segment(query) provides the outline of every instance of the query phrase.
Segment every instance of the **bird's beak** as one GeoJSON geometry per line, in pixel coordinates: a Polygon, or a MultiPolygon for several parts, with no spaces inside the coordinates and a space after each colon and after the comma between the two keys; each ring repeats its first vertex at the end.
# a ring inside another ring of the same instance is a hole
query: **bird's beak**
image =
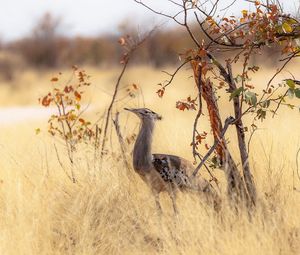
{"type": "Polygon", "coordinates": [[[134,109],[125,108],[123,109],[131,112],[136,112],[134,110],[136,109],[134,109]]]}

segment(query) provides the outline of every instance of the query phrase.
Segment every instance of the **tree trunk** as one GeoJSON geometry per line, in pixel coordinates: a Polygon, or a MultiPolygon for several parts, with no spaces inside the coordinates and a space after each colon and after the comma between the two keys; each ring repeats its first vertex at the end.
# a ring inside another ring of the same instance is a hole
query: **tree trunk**
{"type": "MultiPolygon", "coordinates": [[[[250,200],[253,205],[257,204],[256,203],[256,189],[252,174],[251,173],[248,156],[248,153],[245,140],[244,127],[241,116],[241,107],[239,97],[234,97],[233,100],[234,108],[236,123],[235,123],[238,140],[240,154],[242,165],[244,179],[250,200]]],[[[232,71],[230,63],[227,63],[227,66],[229,78],[229,84],[230,92],[234,92],[237,88],[232,75],[232,71]]]]}

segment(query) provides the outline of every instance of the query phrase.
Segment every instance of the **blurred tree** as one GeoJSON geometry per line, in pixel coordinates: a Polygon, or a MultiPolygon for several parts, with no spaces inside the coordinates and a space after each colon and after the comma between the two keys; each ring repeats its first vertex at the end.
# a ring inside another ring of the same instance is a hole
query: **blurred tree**
{"type": "Polygon", "coordinates": [[[19,41],[18,46],[21,53],[24,57],[27,62],[30,63],[36,67],[48,67],[52,68],[58,66],[58,58],[62,49],[59,46],[59,30],[61,23],[61,19],[54,17],[49,13],[45,13],[37,23],[37,24],[33,29],[31,35],[23,40],[19,41]]]}

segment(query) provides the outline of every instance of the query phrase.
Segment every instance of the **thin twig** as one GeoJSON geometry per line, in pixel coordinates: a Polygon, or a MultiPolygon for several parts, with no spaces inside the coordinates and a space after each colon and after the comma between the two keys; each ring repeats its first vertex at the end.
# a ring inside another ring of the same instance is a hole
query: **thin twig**
{"type": "Polygon", "coordinates": [[[165,71],[161,71],[164,73],[170,76],[171,77],[170,79],[166,81],[167,82],[163,84],[163,88],[165,88],[171,84],[177,74],[185,65],[191,61],[191,59],[188,59],[186,60],[176,68],[176,69],[172,74],[165,71]]]}
{"type": "Polygon", "coordinates": [[[194,121],[192,142],[193,154],[194,160],[196,160],[196,156],[198,156],[200,159],[200,156],[196,149],[196,140],[195,142],[196,136],[198,123],[200,116],[201,118],[202,110],[202,97],[201,93],[202,85],[202,66],[199,67],[198,76],[198,81],[197,85],[198,93],[198,104],[199,102],[198,111],[196,117],[194,121]]]}
{"type": "Polygon", "coordinates": [[[75,183],[75,179],[73,175],[73,174],[72,172],[72,177],[69,175],[64,167],[59,155],[58,150],[55,144],[54,145],[54,146],[57,158],[60,165],[67,177],[74,183],[75,183]]]}
{"type": "Polygon", "coordinates": [[[108,128],[110,116],[112,109],[114,103],[117,95],[119,86],[122,78],[124,74],[129,62],[129,58],[128,57],[124,64],[121,72],[117,80],[115,87],[113,96],[110,104],[108,108],[106,118],[104,130],[103,137],[103,139],[101,147],[101,157],[102,157],[104,152],[106,141],[106,136],[108,128]]]}
{"type": "Polygon", "coordinates": [[[182,26],[184,25],[184,24],[177,20],[176,17],[160,12],[156,10],[144,3],[140,0],[133,0],[137,3],[145,7],[145,8],[158,15],[163,16],[165,17],[173,20],[178,24],[182,26]]]}

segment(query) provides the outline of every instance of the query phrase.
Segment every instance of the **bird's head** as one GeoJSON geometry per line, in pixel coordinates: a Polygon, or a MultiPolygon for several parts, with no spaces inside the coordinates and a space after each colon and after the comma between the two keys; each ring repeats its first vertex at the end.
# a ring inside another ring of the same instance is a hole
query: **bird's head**
{"type": "Polygon", "coordinates": [[[160,115],[147,108],[134,108],[128,109],[130,108],[125,108],[123,109],[134,113],[142,120],[150,120],[154,121],[156,120],[160,120],[163,118],[160,115]]]}

